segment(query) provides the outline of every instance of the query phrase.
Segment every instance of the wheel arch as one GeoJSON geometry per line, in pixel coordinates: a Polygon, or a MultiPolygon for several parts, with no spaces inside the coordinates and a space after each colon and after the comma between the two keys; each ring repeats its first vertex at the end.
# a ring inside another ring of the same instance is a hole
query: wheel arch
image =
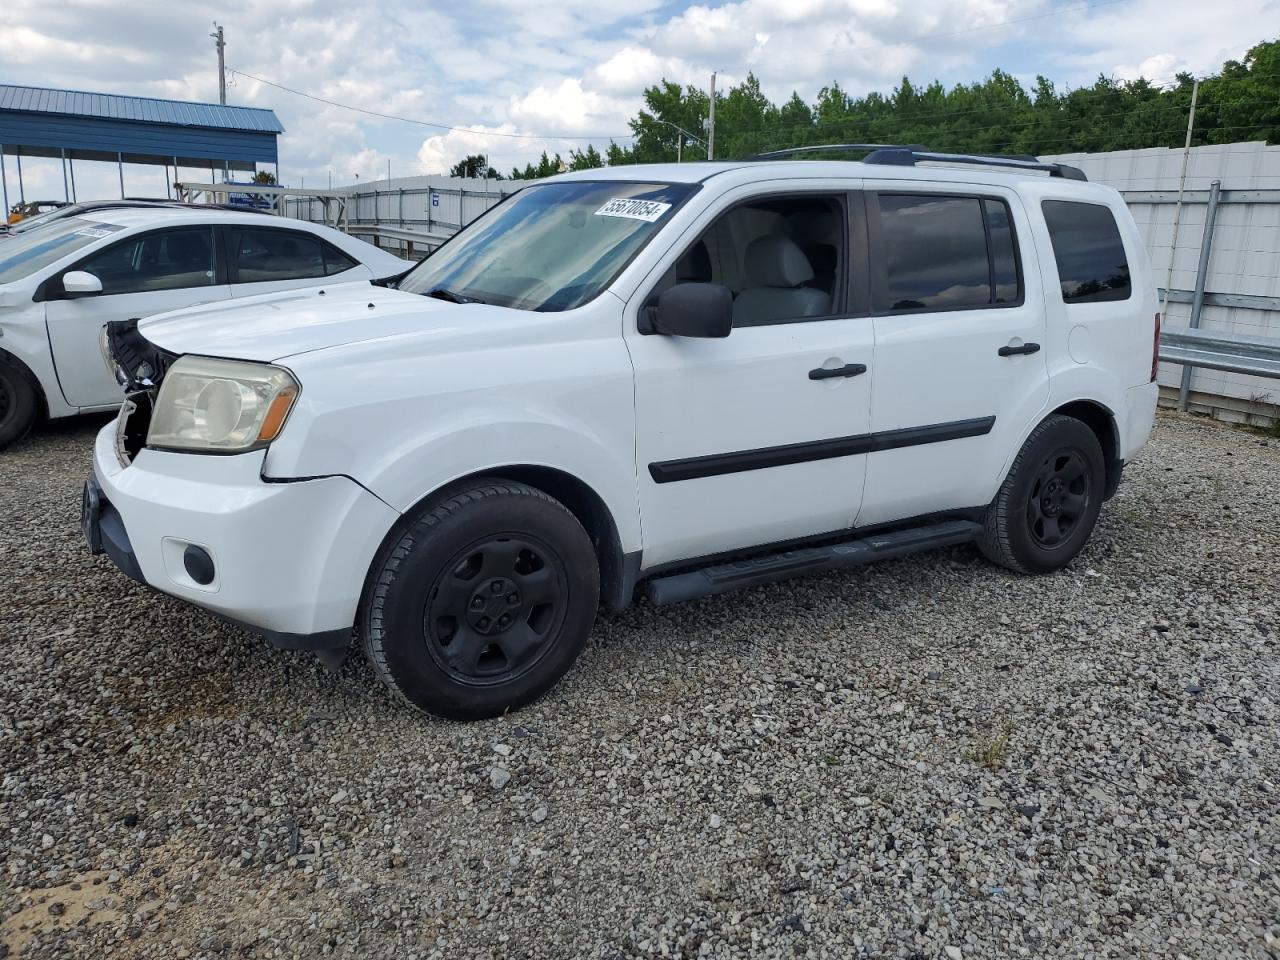
{"type": "Polygon", "coordinates": [[[631,602],[639,575],[640,553],[628,554],[624,552],[617,524],[603,498],[586,482],[563,470],[541,465],[513,464],[480,470],[452,480],[423,496],[408,509],[386,534],[367,575],[365,590],[367,596],[373,576],[388,545],[394,542],[426,506],[446,498],[458,489],[481,479],[497,479],[524,483],[556,499],[568,509],[585,529],[595,550],[599,566],[602,605],[615,612],[624,608],[631,602]]]}
{"type": "Polygon", "coordinates": [[[0,346],[0,364],[5,364],[15,368],[24,375],[33,387],[36,394],[38,404],[37,415],[37,423],[45,421],[49,418],[49,405],[44,387],[39,378],[26,362],[16,355],[0,346]]]}
{"type": "Polygon", "coordinates": [[[1102,404],[1089,399],[1077,399],[1061,405],[1051,411],[1049,415],[1064,415],[1080,421],[1090,428],[1097,438],[1103,453],[1106,475],[1104,499],[1110,499],[1118,487],[1124,463],[1120,456],[1120,431],[1113,411],[1102,404]]]}

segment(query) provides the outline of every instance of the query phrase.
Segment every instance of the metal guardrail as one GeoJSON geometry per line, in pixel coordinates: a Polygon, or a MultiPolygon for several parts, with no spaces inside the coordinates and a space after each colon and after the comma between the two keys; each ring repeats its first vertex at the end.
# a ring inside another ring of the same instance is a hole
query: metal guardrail
{"type": "Polygon", "coordinates": [[[1280,340],[1211,330],[1187,328],[1164,328],[1160,335],[1159,360],[1181,364],[1187,367],[1199,367],[1280,379],[1280,340]]]}
{"type": "Polygon", "coordinates": [[[405,244],[407,256],[413,257],[416,252],[429,253],[449,239],[449,234],[430,233],[382,224],[360,223],[352,223],[347,226],[347,232],[352,235],[373,237],[376,241],[380,239],[392,240],[405,244]]]}

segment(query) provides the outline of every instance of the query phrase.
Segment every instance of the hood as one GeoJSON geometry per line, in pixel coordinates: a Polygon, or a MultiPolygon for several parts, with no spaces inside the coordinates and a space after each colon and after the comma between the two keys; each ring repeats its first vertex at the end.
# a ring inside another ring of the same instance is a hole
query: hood
{"type": "Polygon", "coordinates": [[[464,312],[470,320],[480,305],[461,305],[360,282],[261,295],[241,300],[224,300],[146,318],[138,323],[138,329],[149,342],[173,354],[189,353],[233,359],[270,362],[303,353],[421,331],[426,327],[453,325],[464,312]]]}

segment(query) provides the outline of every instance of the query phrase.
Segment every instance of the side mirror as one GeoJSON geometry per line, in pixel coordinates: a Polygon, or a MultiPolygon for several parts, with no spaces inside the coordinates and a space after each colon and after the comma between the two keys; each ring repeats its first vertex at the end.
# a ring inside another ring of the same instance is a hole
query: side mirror
{"type": "Polygon", "coordinates": [[[677,284],[662,293],[655,309],[651,307],[647,332],[672,336],[707,338],[726,338],[732,330],[733,298],[729,288],[719,284],[690,282],[677,284]]]}
{"type": "Polygon", "coordinates": [[[70,297],[101,293],[103,288],[100,279],[92,274],[82,271],[68,271],[62,278],[64,291],[70,297]]]}

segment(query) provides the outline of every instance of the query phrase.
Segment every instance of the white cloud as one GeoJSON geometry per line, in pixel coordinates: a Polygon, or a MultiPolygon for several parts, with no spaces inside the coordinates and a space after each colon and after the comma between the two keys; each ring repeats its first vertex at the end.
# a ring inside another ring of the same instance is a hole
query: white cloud
{"type": "Polygon", "coordinates": [[[466,156],[478,154],[489,156],[506,156],[510,148],[510,138],[500,136],[517,132],[513,125],[505,124],[498,128],[488,129],[478,125],[464,130],[453,130],[441,135],[429,137],[422,141],[416,156],[422,173],[433,174],[447,173],[450,167],[466,156]]]}
{"type": "Polygon", "coordinates": [[[1198,76],[1217,71],[1225,60],[1242,57],[1247,48],[1268,37],[1263,24],[1275,21],[1276,9],[1273,0],[1233,0],[1230,11],[1207,12],[1203,4],[1192,0],[1134,0],[1125,3],[1098,9],[1086,17],[1064,17],[1061,26],[1070,51],[1062,57],[1062,64],[1077,71],[1082,82],[1089,82],[1099,74],[1128,79],[1140,74],[1158,82],[1172,79],[1174,73],[1185,70],[1198,76]]]}
{"type": "Polygon", "coordinates": [[[645,88],[663,78],[682,84],[700,82],[703,76],[694,66],[677,57],[660,56],[648,47],[628,44],[588,72],[587,83],[607,94],[633,97],[645,88]]]}
{"type": "MultiPolygon", "coordinates": [[[[1275,0],[1233,0],[1230,15],[1208,15],[1192,0],[1129,0],[1083,11],[1074,0],[741,0],[673,5],[665,0],[483,0],[429,8],[415,0],[355,4],[342,0],[282,0],[274,4],[224,0],[215,10],[152,0],[5,0],[4,79],[9,82],[210,101],[218,96],[209,18],[216,16],[226,26],[230,66],[318,97],[373,111],[463,127],[457,131],[440,131],[351,112],[236,76],[229,91],[231,102],[274,108],[288,130],[281,140],[281,171],[287,182],[305,176],[308,185],[381,175],[390,157],[393,172],[443,171],[467,153],[487,153],[496,166],[522,165],[543,150],[564,155],[583,141],[516,139],[499,133],[551,135],[625,134],[644,88],[662,79],[703,87],[714,69],[723,88],[753,70],[768,96],[780,101],[796,89],[807,101],[834,79],[853,93],[893,87],[905,72],[915,79],[977,80],[997,65],[1070,83],[1090,82],[1095,75],[1167,77],[1182,69],[1205,74],[1262,38],[1264,24],[1274,20],[1275,0]]],[[[81,195],[118,193],[114,167],[88,164],[76,167],[81,195]]],[[[29,183],[60,197],[61,173],[55,164],[30,166],[29,183]]],[[[161,172],[140,170],[126,184],[129,192],[156,194],[161,172]]]]}
{"type": "Polygon", "coordinates": [[[1161,81],[1187,69],[1187,62],[1173,53],[1160,53],[1148,57],[1136,65],[1119,64],[1114,67],[1113,72],[1116,78],[1123,80],[1132,80],[1143,78],[1155,81],[1161,81]]]}
{"type": "Polygon", "coordinates": [[[567,78],[553,88],[538,86],[521,98],[512,98],[508,113],[514,120],[527,128],[565,134],[618,135],[626,131],[626,120],[635,108],[633,98],[615,98],[584,88],[581,79],[567,78]]]}

